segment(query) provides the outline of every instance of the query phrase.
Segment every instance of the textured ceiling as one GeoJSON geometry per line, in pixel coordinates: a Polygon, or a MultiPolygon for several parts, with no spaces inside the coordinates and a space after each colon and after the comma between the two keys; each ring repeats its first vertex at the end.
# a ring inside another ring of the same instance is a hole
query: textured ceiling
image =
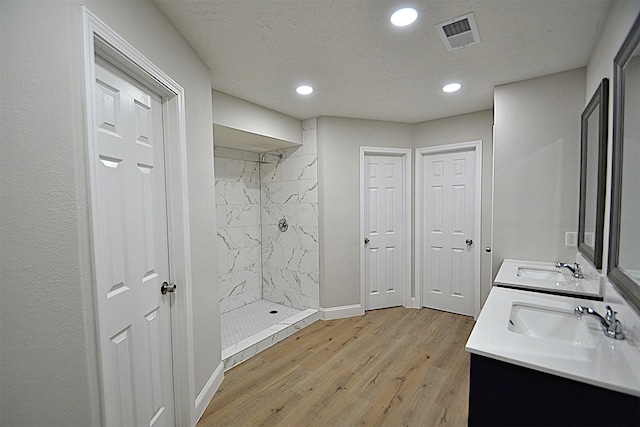
{"type": "Polygon", "coordinates": [[[236,0],[226,1],[154,0],[160,8],[211,69],[212,88],[300,119],[321,116],[338,116],[414,123],[487,109],[493,106],[493,88],[498,85],[586,66],[610,5],[610,0],[503,0],[477,1],[433,0],[422,1],[334,0],[236,0]],[[437,24],[468,13],[474,12],[482,43],[450,52],[446,50],[435,28],[437,24]],[[419,18],[411,27],[395,28],[388,22],[393,9],[409,4],[419,10],[419,18]],[[294,88],[302,82],[314,86],[315,92],[306,98],[297,95],[294,88]],[[441,87],[451,81],[462,82],[463,89],[454,94],[443,94],[441,87]]]}

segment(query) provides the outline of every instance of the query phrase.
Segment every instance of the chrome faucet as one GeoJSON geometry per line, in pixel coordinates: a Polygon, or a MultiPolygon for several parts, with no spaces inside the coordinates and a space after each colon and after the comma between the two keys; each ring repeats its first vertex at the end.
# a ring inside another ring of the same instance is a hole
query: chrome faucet
{"type": "Polygon", "coordinates": [[[562,268],[564,267],[570,270],[572,274],[573,277],[576,278],[580,279],[584,278],[583,274],[578,263],[576,263],[572,266],[566,263],[557,262],[555,266],[558,268],[562,268]]]}
{"type": "Polygon", "coordinates": [[[606,315],[603,317],[590,307],[577,306],[574,311],[577,316],[580,317],[585,313],[596,317],[599,319],[604,331],[605,335],[611,338],[621,340],[625,338],[621,323],[616,318],[617,312],[614,312],[610,306],[606,306],[606,315]]]}

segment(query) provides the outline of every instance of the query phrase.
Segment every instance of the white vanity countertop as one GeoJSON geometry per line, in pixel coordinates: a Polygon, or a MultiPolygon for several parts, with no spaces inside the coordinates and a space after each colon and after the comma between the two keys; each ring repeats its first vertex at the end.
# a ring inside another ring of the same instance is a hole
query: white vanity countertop
{"type": "Polygon", "coordinates": [[[471,353],[529,368],[636,396],[640,396],[640,349],[635,339],[638,335],[635,330],[627,330],[628,325],[638,325],[638,319],[628,317],[637,316],[621,303],[610,303],[563,296],[550,295],[505,288],[493,287],[466,345],[466,350],[471,353]],[[583,316],[595,344],[595,348],[585,348],[565,342],[530,336],[514,332],[508,329],[513,302],[554,308],[571,311],[578,305],[593,307],[598,313],[604,315],[606,304],[611,305],[614,311],[619,311],[618,318],[622,324],[628,339],[616,340],[604,336],[599,320],[592,316],[583,316]]]}
{"type": "Polygon", "coordinates": [[[597,274],[592,272],[585,264],[582,264],[585,277],[582,279],[574,279],[567,268],[557,268],[553,262],[543,262],[505,259],[502,264],[495,279],[496,285],[500,285],[515,288],[538,290],[563,294],[576,295],[577,297],[584,296],[601,299],[600,282],[600,278],[597,274]],[[539,269],[543,271],[549,270],[553,270],[558,272],[562,279],[561,281],[539,280],[530,278],[520,277],[517,271],[522,267],[535,270],[539,269]]]}

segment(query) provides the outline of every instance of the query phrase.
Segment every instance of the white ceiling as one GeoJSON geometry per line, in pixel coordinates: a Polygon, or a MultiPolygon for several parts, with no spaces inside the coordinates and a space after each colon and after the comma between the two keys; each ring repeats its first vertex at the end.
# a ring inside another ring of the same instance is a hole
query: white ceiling
{"type": "Polygon", "coordinates": [[[212,88],[300,119],[322,116],[337,116],[414,123],[487,109],[493,106],[494,86],[586,66],[609,8],[611,0],[493,0],[471,1],[443,0],[289,0],[203,0],[153,0],[211,69],[212,88]],[[482,43],[454,51],[447,51],[435,28],[436,24],[453,19],[469,12],[474,12],[482,43]],[[409,27],[395,28],[388,21],[395,8],[410,5],[419,10],[419,19],[409,27]],[[441,87],[452,80],[462,83],[463,88],[455,94],[443,94],[441,87]],[[313,85],[315,92],[306,98],[297,95],[294,88],[302,83],[313,85]]]}

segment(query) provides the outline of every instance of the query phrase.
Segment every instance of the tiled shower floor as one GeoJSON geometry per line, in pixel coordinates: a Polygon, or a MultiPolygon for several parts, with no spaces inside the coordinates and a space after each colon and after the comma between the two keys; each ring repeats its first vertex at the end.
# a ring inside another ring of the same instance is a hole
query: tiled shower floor
{"type": "Polygon", "coordinates": [[[302,311],[265,300],[259,300],[249,304],[232,310],[221,315],[222,348],[225,349],[251,336],[301,312],[302,311]],[[277,314],[269,314],[273,310],[277,311],[277,314]]]}
{"type": "Polygon", "coordinates": [[[254,355],[319,319],[320,315],[316,309],[299,310],[265,300],[260,300],[222,314],[221,321],[222,357],[226,370],[227,370],[254,355]],[[275,310],[278,313],[270,313],[275,310]]]}

